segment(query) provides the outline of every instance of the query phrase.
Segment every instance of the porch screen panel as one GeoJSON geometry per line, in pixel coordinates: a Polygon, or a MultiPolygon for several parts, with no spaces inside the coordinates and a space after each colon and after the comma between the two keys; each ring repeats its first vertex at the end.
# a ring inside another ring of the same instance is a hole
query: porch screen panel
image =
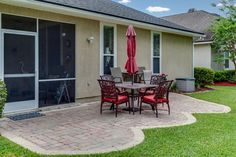
{"type": "Polygon", "coordinates": [[[19,16],[4,14],[2,14],[2,28],[7,29],[17,30],[26,31],[36,32],[37,30],[37,22],[35,18],[31,18],[19,16]]]}
{"type": "Polygon", "coordinates": [[[35,99],[35,38],[34,36],[14,34],[5,33],[4,36],[4,80],[6,84],[8,93],[7,103],[15,102],[33,100],[35,99]]]}
{"type": "Polygon", "coordinates": [[[71,24],[66,24],[55,22],[40,20],[39,23],[39,80],[48,79],[71,78],[75,78],[75,26],[71,24]]]}
{"type": "Polygon", "coordinates": [[[59,104],[63,103],[74,102],[75,100],[75,25],[71,24],[62,23],[43,20],[39,20],[39,103],[40,107],[59,104]]]}

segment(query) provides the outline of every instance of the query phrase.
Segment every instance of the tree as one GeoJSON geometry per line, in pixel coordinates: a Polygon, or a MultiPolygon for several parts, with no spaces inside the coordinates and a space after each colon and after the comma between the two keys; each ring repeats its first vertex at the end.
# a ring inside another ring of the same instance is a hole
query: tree
{"type": "Polygon", "coordinates": [[[236,0],[221,0],[221,3],[217,5],[215,4],[214,3],[215,8],[217,6],[219,7],[220,5],[220,9],[224,14],[226,16],[222,17],[218,17],[220,18],[214,23],[212,27],[213,39],[213,45],[216,50],[218,50],[217,54],[218,53],[223,57],[222,53],[226,53],[225,52],[229,53],[229,58],[225,58],[225,59],[229,59],[233,62],[235,69],[235,79],[236,77],[236,0]]]}

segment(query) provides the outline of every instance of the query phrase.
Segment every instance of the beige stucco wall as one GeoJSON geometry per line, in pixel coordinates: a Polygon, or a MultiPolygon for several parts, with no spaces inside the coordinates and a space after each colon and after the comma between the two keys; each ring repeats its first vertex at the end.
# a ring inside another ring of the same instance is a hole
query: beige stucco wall
{"type": "MultiPolygon", "coordinates": [[[[76,97],[81,98],[93,96],[98,96],[100,93],[99,87],[97,81],[98,76],[99,78],[100,66],[100,22],[76,17],[62,15],[46,12],[37,11],[35,10],[9,6],[0,4],[0,12],[15,14],[25,16],[29,16],[41,19],[63,22],[74,23],[76,26],[76,97]],[[95,38],[92,44],[88,44],[87,38],[92,36],[95,38]]],[[[163,72],[169,75],[169,79],[174,79],[177,77],[191,77],[193,68],[192,61],[192,37],[187,37],[165,33],[162,33],[162,72],[163,72]]],[[[137,35],[137,60],[138,66],[144,66],[148,69],[151,69],[151,32],[152,31],[138,28],[135,28],[137,35]]],[[[123,68],[127,58],[126,53],[126,39],[125,34],[128,26],[117,25],[117,65],[123,68]]]]}
{"type": "Polygon", "coordinates": [[[100,62],[99,57],[100,49],[99,51],[100,45],[100,40],[99,36],[100,32],[100,22],[98,21],[89,20],[81,18],[61,15],[52,13],[17,7],[9,6],[0,3],[0,12],[8,13],[13,14],[32,17],[49,20],[55,21],[62,22],[72,23],[76,25],[76,97],[78,98],[98,95],[99,91],[97,80],[99,73],[99,68],[100,62]],[[93,36],[95,39],[92,44],[88,44],[87,38],[93,36]]]}
{"type": "Polygon", "coordinates": [[[174,79],[180,77],[193,77],[193,61],[192,63],[193,57],[193,48],[192,39],[191,37],[187,37],[165,33],[163,33],[162,36],[162,72],[168,74],[168,79],[174,79]]]}
{"type": "Polygon", "coordinates": [[[211,68],[211,45],[209,44],[203,44],[199,45],[194,45],[194,66],[197,67],[202,67],[211,68]]]}
{"type": "MultiPolygon", "coordinates": [[[[150,63],[151,57],[151,35],[150,30],[147,30],[136,28],[135,29],[137,35],[136,40],[136,60],[139,67],[143,66],[150,70],[151,67],[150,63]]],[[[121,70],[124,70],[124,66],[127,60],[127,56],[126,49],[127,46],[126,41],[127,40],[125,36],[127,30],[127,26],[123,26],[119,25],[117,27],[117,65],[123,69],[121,70]]]]}

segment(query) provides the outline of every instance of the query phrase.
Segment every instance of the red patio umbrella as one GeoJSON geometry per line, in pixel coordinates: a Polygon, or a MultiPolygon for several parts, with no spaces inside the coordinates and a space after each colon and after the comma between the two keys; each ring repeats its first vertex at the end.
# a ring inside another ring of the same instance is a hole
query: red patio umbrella
{"type": "MultiPolygon", "coordinates": [[[[126,35],[127,37],[127,51],[128,59],[126,63],[125,68],[127,70],[128,74],[133,75],[133,79],[134,77],[134,75],[137,71],[138,73],[138,67],[137,67],[135,55],[136,55],[136,34],[134,29],[132,25],[131,24],[128,28],[126,35]]],[[[132,78],[132,84],[133,82],[134,78],[133,80],[132,78]]]]}

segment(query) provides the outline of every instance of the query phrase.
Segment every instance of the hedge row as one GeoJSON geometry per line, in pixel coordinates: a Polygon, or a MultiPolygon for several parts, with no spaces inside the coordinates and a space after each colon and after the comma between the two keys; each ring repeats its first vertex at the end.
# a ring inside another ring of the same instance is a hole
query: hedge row
{"type": "Polygon", "coordinates": [[[2,116],[2,114],[6,100],[7,96],[7,92],[6,87],[3,81],[0,80],[0,119],[2,116]]]}
{"type": "Polygon", "coordinates": [[[213,84],[214,80],[214,71],[212,69],[201,67],[198,67],[194,68],[194,76],[196,80],[195,81],[197,87],[206,87],[204,86],[209,85],[213,84]]]}
{"type": "Polygon", "coordinates": [[[216,71],[214,71],[212,69],[201,67],[196,67],[194,72],[194,76],[196,80],[196,86],[204,87],[204,86],[213,84],[213,82],[218,82],[225,81],[234,80],[235,76],[235,71],[233,70],[216,71]]]}
{"type": "Polygon", "coordinates": [[[235,75],[235,71],[233,70],[225,70],[223,71],[216,71],[215,74],[214,78],[214,82],[218,82],[231,80],[234,76],[235,75]]]}

